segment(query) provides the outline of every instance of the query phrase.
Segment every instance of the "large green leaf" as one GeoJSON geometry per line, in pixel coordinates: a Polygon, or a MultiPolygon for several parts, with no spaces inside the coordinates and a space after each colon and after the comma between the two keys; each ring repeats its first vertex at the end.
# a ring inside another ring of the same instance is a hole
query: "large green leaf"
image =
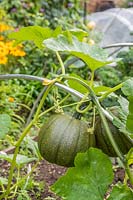
{"type": "Polygon", "coordinates": [[[132,133],[133,133],[133,124],[132,126],[133,122],[133,78],[131,78],[129,79],[123,83],[123,85],[121,89],[125,96],[127,96],[129,101],[129,105],[128,107],[129,113],[127,117],[126,126],[127,130],[132,133]]]}
{"type": "Polygon", "coordinates": [[[110,160],[107,155],[103,154],[101,150],[93,148],[91,148],[86,152],[77,154],[75,161],[75,167],[71,168],[69,168],[66,174],[59,179],[58,180],[51,188],[56,194],[67,200],[88,200],[86,199],[93,200],[103,200],[108,187],[112,182],[113,180],[113,176],[112,165],[110,160]]]}
{"type": "Polygon", "coordinates": [[[9,131],[11,124],[11,119],[9,115],[7,114],[0,114],[0,139],[3,139],[5,136],[9,131]]]}
{"type": "Polygon", "coordinates": [[[63,33],[65,35],[69,38],[69,35],[71,38],[73,34],[75,36],[80,40],[82,40],[86,35],[87,37],[88,33],[80,29],[74,29],[67,31],[62,31],[62,29],[59,25],[55,30],[50,29],[49,27],[33,26],[27,26],[29,27],[24,27],[19,30],[20,31],[10,33],[8,36],[9,38],[14,39],[16,40],[16,44],[17,44],[24,41],[28,40],[33,41],[36,45],[37,47],[42,48],[45,46],[43,44],[42,46],[43,40],[53,37],[57,37],[59,34],[63,33]]]}
{"type": "Polygon", "coordinates": [[[77,37],[79,41],[82,41],[84,37],[88,36],[88,33],[85,31],[81,29],[73,28],[75,29],[68,30],[63,32],[63,35],[68,37],[69,32],[71,35],[72,37],[72,35],[77,37]]]}
{"type": "Polygon", "coordinates": [[[108,199],[109,200],[132,200],[133,198],[133,191],[131,191],[131,189],[126,185],[119,184],[119,185],[114,186],[114,187],[108,199]]]}
{"type": "Polygon", "coordinates": [[[123,113],[124,116],[125,114],[125,118],[128,114],[129,112],[128,105],[129,107],[129,101],[125,98],[121,96],[119,96],[118,99],[118,101],[120,105],[120,107],[123,113]]]}
{"type": "Polygon", "coordinates": [[[128,165],[132,165],[133,163],[133,148],[131,148],[126,156],[127,162],[128,160],[128,165]]]}
{"type": "Polygon", "coordinates": [[[47,27],[43,27],[45,28],[38,26],[27,26],[29,27],[24,27],[19,30],[20,31],[10,33],[8,36],[9,38],[14,39],[16,40],[16,44],[17,44],[24,41],[29,40],[34,42],[39,48],[43,48],[44,46],[42,45],[43,41],[44,40],[51,37],[56,37],[59,33],[63,32],[62,31],[60,27],[57,27],[54,31],[47,27]]]}
{"type": "Polygon", "coordinates": [[[96,69],[105,65],[112,62],[108,60],[108,55],[106,51],[99,47],[95,45],[96,46],[89,46],[87,43],[81,42],[75,37],[72,37],[72,41],[71,41],[66,37],[64,35],[60,35],[56,38],[50,38],[44,41],[43,43],[50,49],[56,51],[64,51],[70,53],[70,54],[75,56],[81,59],[89,66],[91,70],[96,70],[96,69]]]}
{"type": "Polygon", "coordinates": [[[129,96],[133,96],[133,78],[131,78],[129,79],[123,83],[123,85],[121,89],[124,94],[124,95],[129,96]]]}

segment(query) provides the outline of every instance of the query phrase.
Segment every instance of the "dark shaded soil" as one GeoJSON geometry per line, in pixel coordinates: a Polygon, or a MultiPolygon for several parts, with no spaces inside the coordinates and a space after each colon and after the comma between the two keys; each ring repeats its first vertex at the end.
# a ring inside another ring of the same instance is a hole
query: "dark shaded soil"
{"type": "MultiPolygon", "coordinates": [[[[58,197],[53,193],[49,190],[50,185],[51,185],[61,176],[66,172],[67,168],[63,167],[53,164],[48,163],[48,162],[44,160],[40,162],[40,163],[36,169],[33,174],[34,180],[39,183],[40,182],[44,182],[45,187],[43,189],[39,190],[38,191],[38,187],[34,187],[31,191],[30,189],[28,193],[29,194],[32,200],[37,200],[35,199],[42,200],[46,199],[53,200],[60,200],[60,198],[58,197]],[[37,197],[36,193],[40,192],[38,193],[40,193],[38,197],[37,197]]],[[[116,168],[114,169],[115,175],[114,184],[118,182],[118,181],[122,182],[124,178],[124,170],[120,168],[116,168]]],[[[8,163],[4,161],[5,162],[0,162],[0,176],[5,177],[3,176],[7,176],[7,172],[9,168],[9,164],[8,163]]],[[[13,198],[13,200],[17,199],[18,198],[13,198]]],[[[26,170],[23,170],[23,174],[24,172],[26,170]]]]}
{"type": "MultiPolygon", "coordinates": [[[[42,160],[34,171],[32,176],[33,176],[36,183],[44,182],[44,188],[39,189],[38,186],[33,187],[32,190],[29,190],[28,193],[30,196],[32,200],[43,200],[48,197],[49,200],[60,200],[60,198],[55,195],[52,191],[50,191],[49,187],[61,176],[66,172],[67,168],[63,167],[53,164],[46,162],[48,161],[42,160]],[[37,193],[40,193],[39,197],[38,195],[37,197],[37,193]]],[[[8,177],[8,173],[9,171],[10,165],[8,162],[4,161],[0,161],[0,177],[8,177]]],[[[24,173],[28,170],[25,168],[23,168],[21,172],[21,174],[26,174],[24,173]]],[[[12,200],[16,200],[18,198],[12,198],[12,200]]],[[[0,190],[1,192],[1,187],[0,190]]],[[[22,199],[25,200],[27,199],[22,199]]]]}
{"type": "Polygon", "coordinates": [[[49,190],[49,186],[50,186],[60,177],[66,172],[67,168],[63,167],[53,164],[50,163],[44,160],[39,164],[37,169],[38,173],[39,174],[35,175],[35,179],[39,180],[40,181],[45,181],[45,189],[43,193],[41,194],[42,198],[41,196],[40,200],[45,198],[49,196],[49,197],[53,197],[57,200],[61,199],[58,197],[49,190]]]}

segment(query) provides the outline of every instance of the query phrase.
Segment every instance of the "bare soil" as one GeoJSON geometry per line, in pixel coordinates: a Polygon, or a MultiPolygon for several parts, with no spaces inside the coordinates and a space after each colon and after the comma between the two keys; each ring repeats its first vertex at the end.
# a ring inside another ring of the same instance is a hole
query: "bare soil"
{"type": "MultiPolygon", "coordinates": [[[[49,199],[59,200],[62,199],[58,197],[53,193],[49,189],[52,184],[61,176],[66,173],[67,168],[52,164],[44,160],[42,160],[39,164],[37,168],[35,170],[33,174],[34,180],[39,183],[40,182],[44,182],[44,188],[40,191],[38,187],[34,187],[33,189],[28,191],[29,194],[32,200],[36,200],[36,199],[40,200],[49,199]],[[39,191],[40,194],[37,198],[36,193],[38,193],[39,191]]],[[[124,170],[120,168],[115,168],[114,171],[115,177],[113,185],[119,181],[122,182],[124,178],[124,170]]],[[[0,162],[0,176],[3,177],[7,176],[8,175],[9,165],[10,164],[5,161],[4,162],[0,162]]],[[[13,198],[13,200],[17,199],[18,198],[13,198]]]]}

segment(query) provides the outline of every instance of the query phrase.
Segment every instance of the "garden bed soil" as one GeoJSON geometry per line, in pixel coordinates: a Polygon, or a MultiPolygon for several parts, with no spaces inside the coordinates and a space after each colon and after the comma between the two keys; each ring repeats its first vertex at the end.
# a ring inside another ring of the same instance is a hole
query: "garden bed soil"
{"type": "MultiPolygon", "coordinates": [[[[28,192],[32,200],[37,200],[35,199],[42,200],[49,198],[47,199],[51,200],[53,199],[56,200],[60,200],[60,198],[58,197],[53,193],[49,190],[49,187],[61,176],[66,173],[67,168],[63,167],[53,164],[50,163],[44,160],[42,160],[39,164],[37,168],[36,169],[33,174],[34,178],[35,181],[40,182],[44,182],[45,187],[42,190],[40,196],[37,198],[35,194],[38,192],[38,188],[33,188],[32,191],[30,191],[28,192]]],[[[114,173],[115,171],[115,175],[114,184],[118,182],[118,181],[122,182],[124,178],[124,170],[120,168],[115,168],[114,173]]],[[[8,163],[5,161],[0,163],[0,176],[6,176],[9,168],[9,163],[8,163]]],[[[13,199],[15,200],[17,198],[13,199]]]]}

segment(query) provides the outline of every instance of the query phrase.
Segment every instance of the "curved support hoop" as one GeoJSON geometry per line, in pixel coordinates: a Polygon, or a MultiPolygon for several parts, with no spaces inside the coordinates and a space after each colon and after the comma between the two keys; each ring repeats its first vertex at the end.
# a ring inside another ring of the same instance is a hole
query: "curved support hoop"
{"type": "Polygon", "coordinates": [[[133,47],[133,43],[116,43],[114,44],[113,44],[102,47],[104,49],[118,47],[133,47]]]}
{"type": "MultiPolygon", "coordinates": [[[[42,83],[46,80],[48,80],[48,79],[40,77],[30,75],[20,74],[5,74],[7,75],[3,74],[5,75],[0,74],[0,80],[13,79],[22,79],[29,80],[38,81],[42,83]]],[[[84,95],[77,91],[65,85],[58,82],[55,82],[55,86],[56,86],[68,92],[77,97],[81,99],[85,96],[84,95]]],[[[103,108],[103,112],[107,118],[111,121],[113,120],[113,117],[104,109],[103,108]]]]}

